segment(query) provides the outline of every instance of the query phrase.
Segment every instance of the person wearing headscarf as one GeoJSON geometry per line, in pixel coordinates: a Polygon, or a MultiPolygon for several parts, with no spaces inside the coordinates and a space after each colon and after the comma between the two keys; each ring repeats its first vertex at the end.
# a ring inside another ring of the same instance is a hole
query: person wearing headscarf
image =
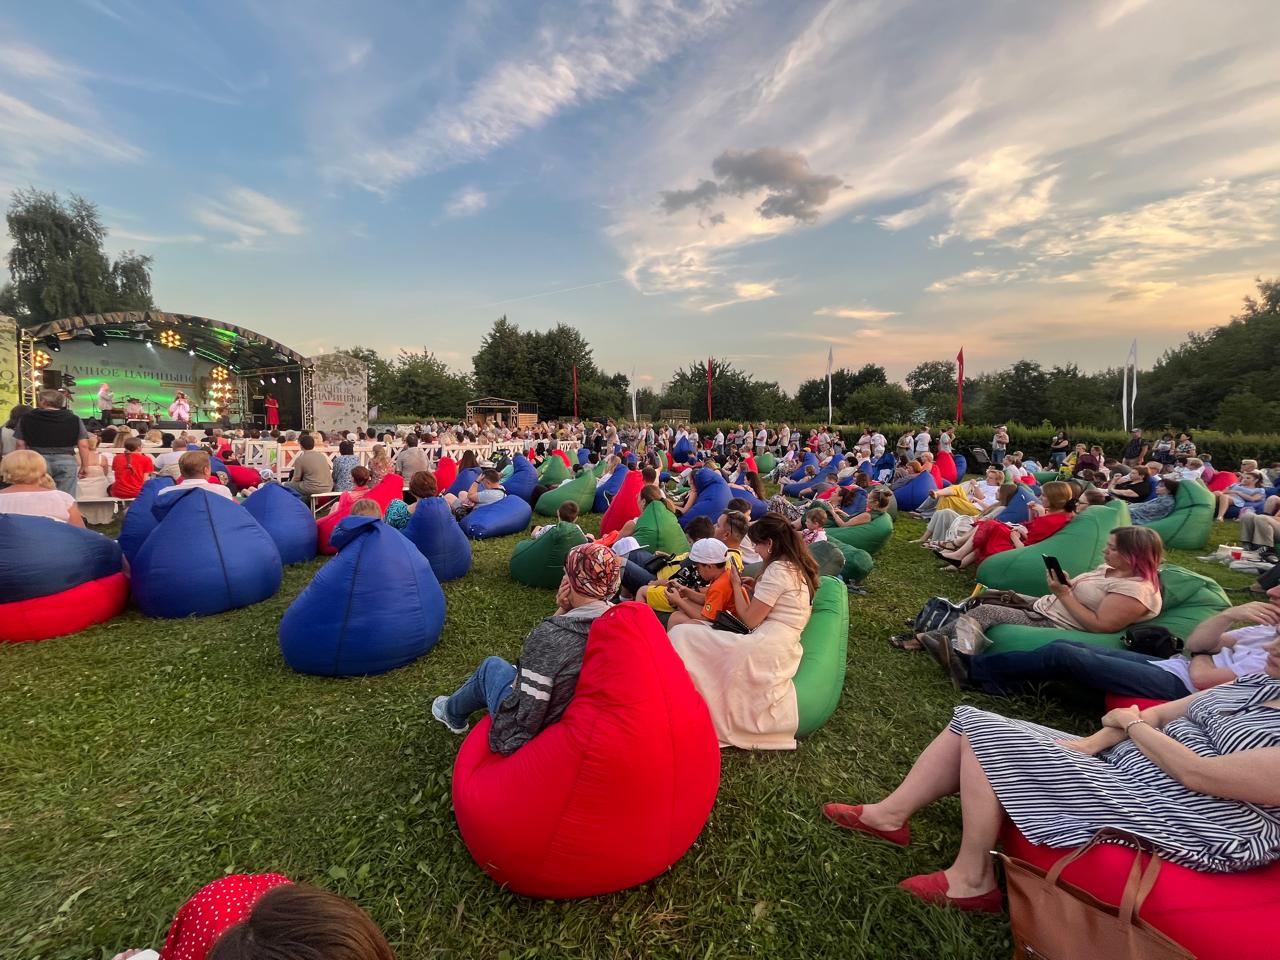
{"type": "Polygon", "coordinates": [[[486,658],[467,681],[452,694],[437,696],[431,706],[432,716],[458,735],[468,732],[470,715],[484,708],[493,716],[488,741],[491,750],[508,756],[562,717],[574,694],[592,622],[609,608],[621,585],[622,560],[605,544],[593,541],[576,547],[566,556],[565,573],[557,593],[557,610],[527,633],[516,665],[494,655],[486,658]]]}

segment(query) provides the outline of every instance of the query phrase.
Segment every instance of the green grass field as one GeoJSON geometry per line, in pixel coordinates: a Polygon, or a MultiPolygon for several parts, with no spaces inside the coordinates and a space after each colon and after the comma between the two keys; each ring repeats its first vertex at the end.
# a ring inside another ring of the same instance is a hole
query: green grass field
{"type": "MultiPolygon", "coordinates": [[[[0,649],[0,957],[104,959],[125,946],[160,946],[173,912],[199,886],[228,872],[278,871],[347,893],[370,911],[402,958],[683,957],[996,958],[1011,952],[1006,921],[920,906],[894,889],[898,879],[946,865],[959,837],[956,801],[942,802],[916,818],[913,847],[900,850],[835,829],[820,816],[823,801],[878,798],[904,774],[921,748],[945,725],[958,696],[929,657],[892,650],[884,640],[932,594],[965,595],[967,579],[943,572],[911,539],[923,526],[904,517],[866,584],[871,595],[852,600],[849,666],[843,699],[833,719],[793,753],[761,755],[725,751],[719,797],[708,825],[690,852],[662,878],[621,894],[572,903],[530,901],[501,891],[473,864],[459,838],[451,811],[450,770],[460,741],[428,716],[431,697],[451,690],[486,653],[515,657],[524,632],[553,606],[552,593],[514,584],[505,566],[516,537],[476,544],[473,572],[444,588],[450,605],[445,635],[428,657],[386,676],[341,680],[302,677],[285,668],[275,639],[279,617],[320,563],[288,569],[282,591],[270,602],[207,619],[157,622],[132,613],[70,638],[0,649]]],[[[1082,733],[1093,726],[1095,704],[964,696],[967,701],[1082,733]]],[[[1177,552],[1171,559],[1237,587],[1249,580],[1177,552]]]]}

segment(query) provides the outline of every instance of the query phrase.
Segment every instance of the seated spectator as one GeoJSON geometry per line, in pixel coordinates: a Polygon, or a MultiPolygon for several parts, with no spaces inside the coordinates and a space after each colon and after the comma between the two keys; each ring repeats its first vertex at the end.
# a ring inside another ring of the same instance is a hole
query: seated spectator
{"type": "Polygon", "coordinates": [[[1004,475],[1000,468],[993,466],[987,469],[984,481],[973,480],[929,492],[929,501],[935,510],[950,509],[961,515],[977,516],[996,503],[1004,480],[1004,475]]]}
{"type": "Polygon", "coordinates": [[[185,452],[179,461],[179,477],[176,484],[163,487],[157,492],[157,498],[171,494],[180,489],[196,488],[212,495],[234,500],[232,493],[228,488],[212,479],[210,458],[208,453],[198,450],[185,452]]]}
{"type": "Polygon", "coordinates": [[[622,561],[605,544],[589,543],[573,548],[566,557],[565,574],[558,591],[556,612],[535,625],[523,641],[517,667],[496,656],[487,657],[468,680],[452,694],[436,697],[431,708],[432,716],[458,735],[469,730],[469,718],[476,710],[487,709],[493,718],[488,740],[491,751],[508,756],[561,718],[572,699],[592,622],[608,609],[619,589],[622,561]]]}
{"type": "Polygon", "coordinates": [[[4,456],[0,463],[0,480],[9,485],[0,488],[0,513],[43,517],[81,527],[85,526],[84,520],[72,495],[56,488],[43,456],[33,450],[18,449],[4,456]]]}
{"type": "Polygon", "coordinates": [[[1177,469],[1177,477],[1182,481],[1191,481],[1200,480],[1205,471],[1205,464],[1203,460],[1194,456],[1186,459],[1177,469]]]}
{"type": "Polygon", "coordinates": [[[813,499],[830,490],[837,485],[837,474],[828,471],[822,478],[808,486],[801,489],[798,496],[804,499],[813,499]]]}
{"type": "Polygon", "coordinates": [[[1077,444],[1078,454],[1072,472],[1072,476],[1079,476],[1083,470],[1097,471],[1103,465],[1103,460],[1101,448],[1095,445],[1085,450],[1085,444],[1077,444]]]}
{"type": "Polygon", "coordinates": [[[496,502],[506,497],[506,491],[501,485],[501,477],[499,472],[491,468],[485,468],[479,477],[468,489],[455,496],[446,492],[444,496],[455,516],[463,517],[478,506],[496,502]]]}
{"type": "Polygon", "coordinates": [[[183,455],[187,452],[188,444],[185,436],[179,436],[173,440],[170,446],[170,450],[155,457],[155,473],[162,476],[166,476],[176,479],[179,475],[178,463],[183,455]]]}
{"type": "MultiPolygon", "coordinates": [[[[357,464],[350,472],[351,488],[342,492],[330,512],[350,512],[352,505],[366,497],[370,490],[370,474],[367,468],[357,464]]],[[[377,515],[381,516],[382,512],[380,508],[377,515]]]]}
{"type": "MultiPolygon", "coordinates": [[[[395,471],[395,465],[388,454],[386,445],[379,443],[372,446],[368,467],[370,474],[370,483],[373,487],[380,483],[385,476],[395,471]]],[[[411,480],[414,474],[409,474],[411,480]]],[[[428,473],[431,471],[418,471],[428,473]]]]}
{"type": "Polygon", "coordinates": [[[112,464],[113,483],[109,489],[111,495],[121,499],[132,499],[138,496],[144,483],[154,473],[154,463],[150,457],[140,452],[142,444],[137,437],[128,437],[123,444],[124,452],[115,455],[112,464]]]}
{"type": "Polygon", "coordinates": [[[713,621],[721,610],[735,611],[727,570],[731,565],[727,549],[721,539],[703,538],[693,543],[687,558],[672,576],[670,581],[660,586],[652,584],[641,592],[663,590],[666,604],[673,608],[667,624],[668,628],[686,622],[713,621]]]}
{"type": "Polygon", "coordinates": [[[359,459],[354,453],[354,443],[348,440],[344,440],[339,443],[339,453],[334,458],[331,465],[332,487],[332,492],[342,492],[353,488],[352,470],[359,465],[359,459]]]}
{"type": "Polygon", "coordinates": [[[1127,473],[1116,472],[1107,487],[1107,491],[1114,497],[1124,500],[1131,504],[1145,502],[1150,496],[1152,488],[1152,481],[1146,467],[1142,465],[1136,465],[1131,467],[1127,473]]]}
{"type": "Polygon", "coordinates": [[[577,522],[579,515],[580,509],[576,501],[566,499],[557,510],[557,522],[541,525],[534,528],[531,537],[536,539],[553,529],[561,523],[571,524],[589,540],[595,538],[582,531],[581,527],[577,522]]]}
{"type": "Polygon", "coordinates": [[[956,707],[950,726],[927,747],[899,787],[878,803],[864,805],[826,804],[824,814],[838,824],[904,846],[910,843],[909,820],[914,813],[943,796],[959,793],[964,829],[956,859],[945,870],[906,879],[898,886],[924,901],[973,911],[1000,913],[1001,901],[991,854],[1007,814],[1031,843],[1064,849],[1081,846],[1103,829],[1116,828],[1144,837],[1167,860],[1193,870],[1238,873],[1280,860],[1280,751],[1273,746],[1280,738],[1280,641],[1270,643],[1265,675],[1248,677],[1143,711],[1133,705],[1108,712],[1098,732],[1084,739],[968,706],[956,707]]]}
{"type": "Polygon", "coordinates": [[[811,544],[818,542],[825,542],[827,538],[825,527],[828,514],[828,510],[821,508],[812,508],[805,514],[804,527],[801,533],[804,543],[811,544]]]}
{"type": "Polygon", "coordinates": [[[844,509],[852,503],[853,492],[849,491],[851,495],[848,499],[842,499],[840,506],[833,506],[830,511],[833,522],[838,527],[844,528],[862,525],[870,522],[888,510],[893,496],[891,491],[882,485],[871,489],[867,495],[863,511],[858,514],[850,514],[844,509]]]}
{"type": "Polygon", "coordinates": [[[382,519],[383,515],[382,509],[376,500],[365,498],[361,498],[352,503],[348,512],[348,516],[366,516],[382,519]]]}
{"type": "Polygon", "coordinates": [[[1268,646],[1276,640],[1280,619],[1280,586],[1269,588],[1266,601],[1253,601],[1225,610],[1200,623],[1186,640],[1184,654],[1162,659],[1124,649],[1119,650],[1063,639],[1055,640],[1037,649],[972,656],[952,651],[952,670],[961,687],[977,687],[996,695],[1023,692],[1032,685],[1053,681],[1119,695],[1171,701],[1246,676],[1265,673],[1268,646]],[[1252,625],[1232,629],[1235,625],[1246,622],[1252,625]]]}
{"type": "Polygon", "coordinates": [[[418,472],[431,472],[431,463],[427,454],[419,445],[419,439],[416,433],[411,432],[405,438],[404,446],[394,459],[394,471],[404,477],[409,477],[418,472]]]}
{"type": "Polygon", "coordinates": [[[1020,607],[990,604],[976,606],[944,629],[916,636],[945,666],[951,647],[967,653],[981,653],[989,643],[982,630],[993,625],[1009,623],[1046,629],[1046,640],[1061,628],[1096,633],[1114,633],[1157,616],[1162,608],[1158,569],[1163,557],[1163,546],[1158,533],[1141,527],[1120,527],[1112,530],[1105,548],[1103,564],[1062,584],[1046,572],[1049,594],[1038,598],[1021,595],[1020,607]]]}
{"type": "MultiPolygon", "coordinates": [[[[439,494],[435,476],[427,471],[420,471],[409,478],[409,492],[413,499],[411,503],[399,498],[394,499],[389,503],[383,520],[389,525],[402,530],[406,527],[419,502],[439,494]]],[[[373,486],[371,461],[369,485],[373,486]]]]}
{"type": "Polygon", "coordinates": [[[1280,518],[1263,513],[1254,513],[1240,516],[1239,544],[1243,549],[1256,550],[1265,561],[1276,562],[1277,554],[1275,547],[1277,534],[1280,530],[1280,518]]]}
{"type": "Polygon", "coordinates": [[[995,518],[979,520],[964,543],[952,551],[946,551],[939,554],[957,569],[979,564],[988,557],[997,553],[1040,542],[1062,530],[1074,516],[1073,490],[1069,484],[1061,481],[1051,481],[1044,484],[1038,507],[1026,523],[1006,524],[995,518]]]}
{"type": "Polygon", "coordinates": [[[1156,496],[1151,500],[1129,506],[1130,519],[1134,525],[1143,526],[1170,515],[1174,509],[1176,493],[1179,481],[1171,477],[1161,477],[1156,486],[1156,496]]]}
{"type": "MultiPolygon", "coordinates": [[[[639,496],[641,514],[649,504],[657,502],[661,503],[669,510],[675,512],[674,508],[663,490],[655,484],[648,484],[641,488],[639,496]]],[[[639,517],[626,522],[620,529],[620,536],[624,537],[633,536],[639,517]]],[[[645,468],[645,474],[652,472],[652,468],[645,468]]]]}
{"type": "Polygon", "coordinates": [[[1217,505],[1216,521],[1220,522],[1250,513],[1261,512],[1266,496],[1265,485],[1261,474],[1254,471],[1243,474],[1237,482],[1214,494],[1217,505]]]}
{"type": "Polygon", "coordinates": [[[315,436],[305,432],[297,442],[302,452],[293,461],[291,481],[283,484],[298,493],[306,500],[312,495],[331,492],[333,488],[332,472],[328,461],[322,452],[315,449],[316,443],[315,436]]]}

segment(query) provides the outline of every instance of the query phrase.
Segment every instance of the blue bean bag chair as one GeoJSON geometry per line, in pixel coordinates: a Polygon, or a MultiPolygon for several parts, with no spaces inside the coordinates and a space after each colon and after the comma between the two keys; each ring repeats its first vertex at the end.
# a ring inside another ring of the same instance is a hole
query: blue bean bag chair
{"type": "Polygon", "coordinates": [[[508,496],[499,501],[477,507],[460,521],[461,530],[469,537],[477,540],[525,532],[532,517],[532,509],[526,501],[518,497],[508,496]]]}
{"type": "Polygon", "coordinates": [[[923,472],[902,486],[893,491],[900,510],[908,512],[916,510],[925,502],[929,494],[937,489],[937,485],[931,473],[923,472]]]}
{"type": "Polygon", "coordinates": [[[801,491],[808,489],[822,482],[825,475],[825,471],[821,471],[814,476],[797,481],[783,484],[781,491],[784,495],[791,497],[797,497],[801,495],[801,491]]]}
{"type": "Polygon", "coordinates": [[[897,464],[896,456],[891,452],[887,452],[874,462],[872,478],[881,482],[888,482],[892,476],[896,468],[897,464]]]}
{"type": "Polygon", "coordinates": [[[794,481],[800,480],[804,476],[806,467],[813,466],[816,471],[820,466],[820,462],[816,454],[811,451],[807,451],[795,470],[789,475],[789,480],[794,481]]]}
{"type": "Polygon", "coordinates": [[[1037,500],[1037,495],[1028,484],[1019,484],[1017,490],[1011,498],[1009,502],[998,514],[998,518],[1001,522],[1009,524],[1025,524],[1029,518],[1029,505],[1037,500]]]}
{"type": "MultiPolygon", "coordinates": [[[[174,485],[174,480],[166,475],[147,480],[135,500],[129,506],[122,524],[117,540],[126,558],[132,563],[134,557],[158,522],[151,510],[159,490],[174,485]]],[[[312,520],[312,535],[314,538],[314,521],[312,520]]]]}
{"type": "Polygon", "coordinates": [[[730,488],[730,498],[740,498],[746,500],[751,506],[750,516],[753,521],[762,518],[768,511],[768,506],[766,502],[759,499],[751,490],[739,488],[730,488]]]}
{"type": "Polygon", "coordinates": [[[522,454],[517,454],[513,459],[509,476],[503,480],[503,487],[510,496],[518,497],[527,501],[531,500],[534,488],[539,483],[537,472],[530,462],[522,454]]]}
{"type": "Polygon", "coordinates": [[[472,564],[472,551],[470,542],[443,498],[438,496],[418,501],[402,534],[412,542],[429,563],[438,581],[445,582],[462,577],[469,572],[472,564]]]}
{"type": "Polygon", "coordinates": [[[715,522],[724,511],[729,500],[733,496],[733,492],[724,478],[718,471],[704,467],[695,471],[692,480],[693,485],[697,492],[697,499],[693,506],[679,517],[679,521],[682,527],[687,526],[695,517],[704,516],[715,522]]]}
{"type": "Polygon", "coordinates": [[[279,643],[286,663],[297,672],[323,676],[352,676],[378,674],[406,665],[429,651],[440,638],[445,620],[447,601],[427,559],[402,534],[375,517],[348,516],[339,523],[330,540],[339,553],[321,568],[303,592],[291,603],[279,625],[279,643]]]}
{"type": "Polygon", "coordinates": [[[316,522],[308,506],[290,489],[277,483],[268,483],[259,488],[244,500],[243,509],[253,516],[274,541],[284,564],[300,563],[314,559],[317,553],[316,522]]]}
{"type": "Polygon", "coordinates": [[[588,464],[591,452],[588,447],[579,447],[577,454],[577,462],[582,465],[588,464]]]}
{"type": "Polygon", "coordinates": [[[129,585],[123,571],[123,556],[118,543],[98,533],[42,517],[0,513],[0,643],[30,642],[73,633],[111,618],[123,611],[128,603],[129,585]]]}
{"type": "Polygon", "coordinates": [[[967,460],[962,454],[956,453],[953,456],[956,468],[957,482],[963,481],[967,471],[967,460]]]}
{"type": "Polygon", "coordinates": [[[686,462],[688,457],[694,453],[694,448],[692,443],[687,436],[677,439],[672,449],[672,455],[674,460],[679,463],[686,462]]]}
{"type": "Polygon", "coordinates": [[[194,489],[182,489],[158,499],[152,509],[159,522],[138,551],[132,565],[132,592],[135,601],[147,616],[170,618],[213,614],[263,601],[275,594],[282,580],[282,562],[274,541],[253,516],[235,502],[194,489]]]}
{"type": "Polygon", "coordinates": [[[469,467],[459,471],[454,481],[445,491],[456,496],[460,493],[469,489],[471,485],[478,480],[482,472],[482,468],[476,467],[469,467]]]}
{"type": "Polygon", "coordinates": [[[597,486],[591,512],[599,514],[605,513],[613,498],[618,492],[630,471],[627,467],[619,465],[604,483],[597,486]]]}

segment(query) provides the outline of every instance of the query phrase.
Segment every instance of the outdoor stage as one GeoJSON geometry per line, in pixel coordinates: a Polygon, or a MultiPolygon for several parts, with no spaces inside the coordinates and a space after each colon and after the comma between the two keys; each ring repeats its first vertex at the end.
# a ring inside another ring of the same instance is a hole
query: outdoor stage
{"type": "Polygon", "coordinates": [[[173,428],[170,406],[179,390],[190,400],[190,422],[195,426],[266,427],[266,399],[276,399],[281,429],[351,430],[368,420],[366,364],[341,353],[308,358],[277,341],[249,329],[193,315],[146,311],[78,316],[15,330],[16,344],[0,343],[0,369],[10,364],[9,351],[16,353],[16,384],[22,401],[34,405],[38,390],[69,385],[74,411],[84,419],[99,419],[98,390],[106,382],[114,397],[112,422],[123,423],[127,398],[137,397],[149,424],[173,428]]]}

